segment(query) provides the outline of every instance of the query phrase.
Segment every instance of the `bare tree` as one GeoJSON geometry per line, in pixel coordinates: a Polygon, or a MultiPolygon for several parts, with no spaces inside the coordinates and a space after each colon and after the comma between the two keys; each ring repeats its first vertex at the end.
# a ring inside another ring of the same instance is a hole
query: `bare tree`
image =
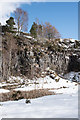
{"type": "Polygon", "coordinates": [[[60,35],[56,28],[49,23],[50,22],[45,22],[45,24],[43,26],[43,33],[44,37],[48,38],[49,40],[55,38],[60,38],[60,35]]]}
{"type": "Polygon", "coordinates": [[[17,26],[18,33],[20,33],[23,29],[23,31],[27,31],[28,21],[28,15],[27,11],[22,10],[21,8],[17,8],[14,12],[15,16],[15,18],[17,26]]]}

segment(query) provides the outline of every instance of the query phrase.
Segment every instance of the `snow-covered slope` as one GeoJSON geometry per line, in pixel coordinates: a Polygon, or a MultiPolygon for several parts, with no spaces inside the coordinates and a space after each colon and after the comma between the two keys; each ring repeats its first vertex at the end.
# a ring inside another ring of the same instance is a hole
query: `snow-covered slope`
{"type": "Polygon", "coordinates": [[[48,76],[47,76],[43,78],[39,78],[35,80],[37,81],[33,80],[30,80],[28,85],[26,86],[27,85],[23,85],[21,89],[21,86],[20,88],[16,88],[15,90],[28,91],[28,90],[41,89],[45,89],[47,88],[52,89],[56,89],[52,91],[54,91],[58,93],[58,92],[61,93],[68,93],[66,94],[76,93],[78,91],[78,87],[77,83],[73,82],[63,79],[58,76],[53,79],[48,76]],[[57,79],[59,79],[59,80],[57,83],[55,79],[57,79]]]}
{"type": "MultiPolygon", "coordinates": [[[[51,74],[44,77],[36,78],[31,80],[29,79],[18,77],[20,76],[16,77],[12,76],[11,79],[10,77],[8,82],[10,83],[7,83],[3,82],[5,83],[0,83],[0,91],[2,91],[2,90],[5,86],[4,92],[9,92],[8,89],[9,88],[10,90],[9,86],[12,86],[13,88],[13,90],[18,91],[18,90],[23,91],[28,91],[38,89],[45,89],[49,88],[47,89],[52,90],[56,93],[68,93],[66,94],[76,93],[78,90],[78,83],[74,82],[71,81],[71,78],[68,77],[68,81],[67,79],[64,79],[60,77],[53,71],[51,71],[51,74]],[[8,90],[5,90],[6,89],[8,90]]],[[[70,75],[72,78],[71,74],[70,75]]]]}
{"type": "Polygon", "coordinates": [[[15,77],[11,77],[10,79],[10,83],[4,83],[0,84],[1,86],[8,85],[6,84],[10,85],[13,81],[13,85],[22,83],[21,84],[23,85],[17,86],[16,90],[15,88],[14,90],[27,91],[37,89],[44,89],[48,88],[49,90],[49,91],[57,93],[56,95],[52,95],[38,98],[34,99],[30,99],[31,103],[27,104],[25,102],[26,100],[24,99],[16,101],[14,101],[0,102],[0,118],[78,118],[78,84],[75,82],[69,81],[71,80],[66,80],[60,77],[54,73],[49,76],[38,78],[33,80],[25,79],[27,78],[15,77]],[[16,82],[16,83],[14,82],[15,80],[16,82]],[[24,84],[22,84],[23,82],[24,84]]]}

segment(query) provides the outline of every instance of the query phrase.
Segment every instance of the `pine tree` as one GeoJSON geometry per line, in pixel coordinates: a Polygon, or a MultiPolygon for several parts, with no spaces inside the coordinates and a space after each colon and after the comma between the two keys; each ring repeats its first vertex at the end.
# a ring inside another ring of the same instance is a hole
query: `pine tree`
{"type": "Polygon", "coordinates": [[[33,24],[30,30],[31,35],[35,38],[37,37],[37,25],[34,21],[33,24]]]}
{"type": "Polygon", "coordinates": [[[9,32],[12,31],[13,31],[14,27],[15,24],[14,19],[13,17],[10,17],[9,20],[6,21],[9,32]]]}
{"type": "Polygon", "coordinates": [[[35,38],[39,36],[42,36],[42,27],[39,23],[39,26],[37,23],[33,22],[33,24],[30,30],[31,35],[35,38]]]}

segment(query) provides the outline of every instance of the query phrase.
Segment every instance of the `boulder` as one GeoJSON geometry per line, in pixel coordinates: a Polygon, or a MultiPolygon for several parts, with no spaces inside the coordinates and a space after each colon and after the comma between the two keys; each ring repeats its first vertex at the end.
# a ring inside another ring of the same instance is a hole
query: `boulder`
{"type": "Polygon", "coordinates": [[[26,104],[31,103],[31,101],[27,99],[26,100],[26,104]]]}

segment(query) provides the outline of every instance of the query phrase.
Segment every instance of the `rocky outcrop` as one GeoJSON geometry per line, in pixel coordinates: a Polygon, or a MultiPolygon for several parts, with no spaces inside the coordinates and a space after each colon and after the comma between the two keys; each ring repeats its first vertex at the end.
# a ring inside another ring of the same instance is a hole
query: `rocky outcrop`
{"type": "Polygon", "coordinates": [[[36,40],[32,38],[21,36],[17,36],[7,33],[4,35],[3,36],[3,42],[2,62],[3,60],[2,67],[2,71],[3,79],[6,80],[7,80],[9,76],[13,75],[16,76],[21,75],[29,77],[27,78],[40,77],[41,73],[47,68],[49,68],[53,70],[57,73],[60,74],[64,74],[72,70],[80,71],[80,42],[72,41],[72,38],[71,41],[69,39],[61,41],[63,40],[59,39],[55,39],[54,41],[50,41],[46,40],[47,41],[43,43],[43,42],[36,40]]]}
{"type": "Polygon", "coordinates": [[[80,55],[78,55],[74,54],[76,55],[71,55],[69,58],[68,70],[69,72],[72,71],[76,71],[76,72],[80,71],[80,55]]]}

